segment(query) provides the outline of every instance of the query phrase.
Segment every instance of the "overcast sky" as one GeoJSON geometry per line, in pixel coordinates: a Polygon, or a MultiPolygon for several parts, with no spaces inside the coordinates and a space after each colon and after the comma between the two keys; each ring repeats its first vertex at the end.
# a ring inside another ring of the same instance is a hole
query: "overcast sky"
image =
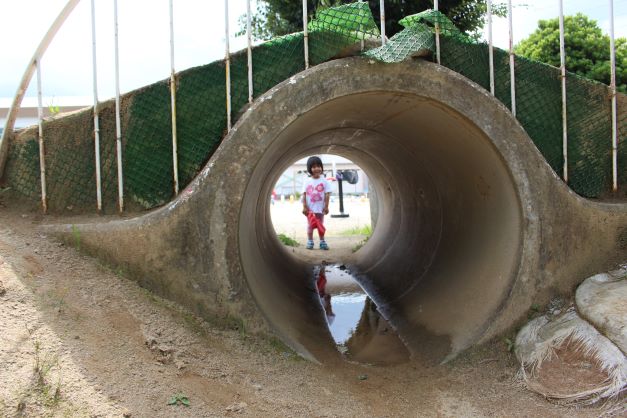
{"type": "MultiPolygon", "coordinates": [[[[169,77],[170,59],[168,0],[118,0],[120,51],[120,83],[122,93],[169,77]]],[[[91,21],[90,0],[82,0],[61,29],[42,60],[42,76],[43,94],[47,97],[78,96],[92,97],[91,21]]],[[[3,41],[3,56],[0,68],[0,97],[13,98],[27,64],[41,39],[65,4],[67,0],[0,0],[0,37],[3,41]]],[[[211,62],[224,56],[225,25],[224,20],[224,1],[174,0],[175,54],[175,67],[177,71],[211,62]]],[[[113,0],[95,0],[97,16],[98,93],[101,100],[114,96],[113,0]]],[[[559,0],[514,0],[514,39],[516,43],[529,35],[537,26],[537,20],[558,17],[559,0]]],[[[609,0],[564,0],[564,11],[566,15],[582,12],[596,20],[607,34],[609,27],[609,0]]],[[[246,12],[246,0],[229,0],[231,51],[246,47],[245,37],[234,38],[233,34],[239,29],[238,18],[246,12]]],[[[614,0],[616,36],[627,36],[627,0],[614,0]]],[[[497,46],[508,48],[507,19],[495,19],[493,39],[497,46]]],[[[36,80],[34,76],[27,95],[36,96],[36,80]]]]}

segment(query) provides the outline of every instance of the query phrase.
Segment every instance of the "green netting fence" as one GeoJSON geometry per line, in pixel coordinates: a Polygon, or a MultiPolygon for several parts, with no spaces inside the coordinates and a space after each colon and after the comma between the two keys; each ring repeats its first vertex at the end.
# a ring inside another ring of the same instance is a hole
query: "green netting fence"
{"type": "MultiPolygon", "coordinates": [[[[366,1],[321,10],[308,25],[309,63],[314,65],[348,53],[361,53],[370,58],[392,63],[420,56],[433,60],[435,47],[434,31],[437,24],[440,34],[441,64],[463,75],[489,91],[490,82],[488,44],[474,42],[463,34],[441,13],[431,10],[407,17],[399,22],[406,28],[379,47],[371,47],[379,42],[380,33],[366,1]]],[[[124,194],[126,208],[151,208],[165,203],[173,198],[172,132],[169,81],[161,81],[126,95],[122,99],[123,165],[124,194]]],[[[607,86],[569,74],[567,80],[569,186],[583,197],[610,196],[612,183],[610,94],[607,86]]],[[[178,73],[176,82],[179,185],[183,187],[194,178],[219,145],[227,130],[225,62],[221,60],[178,73]]],[[[95,207],[96,191],[93,144],[92,111],[43,123],[44,138],[54,138],[46,143],[48,206],[53,210],[95,207]]],[[[563,162],[562,147],[561,91],[559,69],[516,56],[516,106],[518,119],[552,168],[561,176],[563,162]]],[[[304,69],[304,33],[296,33],[277,38],[255,47],[252,52],[254,98],[304,69]]],[[[20,193],[34,200],[40,199],[39,155],[36,130],[30,130],[12,145],[6,170],[7,183],[20,193]]],[[[107,213],[116,210],[118,191],[114,107],[111,101],[99,105],[103,207],[107,213]]],[[[231,75],[232,119],[236,119],[248,101],[248,75],[246,51],[231,55],[231,75]]],[[[494,54],[495,96],[511,110],[509,54],[495,47],[494,54]]],[[[627,184],[627,147],[620,141],[618,157],[619,186],[623,194],[627,184]]],[[[626,95],[619,95],[618,135],[623,140],[627,132],[626,95]]]]}

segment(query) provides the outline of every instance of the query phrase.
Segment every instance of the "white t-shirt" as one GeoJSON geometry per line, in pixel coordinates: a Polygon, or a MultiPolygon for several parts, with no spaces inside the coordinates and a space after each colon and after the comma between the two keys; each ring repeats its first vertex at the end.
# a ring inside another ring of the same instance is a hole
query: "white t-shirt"
{"type": "Polygon", "coordinates": [[[325,202],[325,194],[331,192],[331,185],[326,179],[321,176],[318,179],[310,178],[304,185],[302,193],[306,195],[307,200],[306,201],[308,208],[315,213],[323,213],[325,202]]]}

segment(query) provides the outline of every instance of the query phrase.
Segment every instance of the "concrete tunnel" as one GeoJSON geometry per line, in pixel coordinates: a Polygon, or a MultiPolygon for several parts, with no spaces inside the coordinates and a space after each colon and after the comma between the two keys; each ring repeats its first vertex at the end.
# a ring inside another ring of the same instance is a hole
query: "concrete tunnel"
{"type": "Polygon", "coordinates": [[[597,204],[577,197],[558,179],[509,110],[480,87],[448,69],[422,60],[390,65],[359,58],[350,58],[323,64],[290,78],[263,95],[244,113],[199,176],[170,205],[133,220],[116,221],[103,225],[80,225],[84,245],[97,254],[124,265],[145,285],[203,315],[228,313],[262,329],[270,329],[304,357],[323,362],[338,356],[313,284],[313,267],[292,256],[278,240],[271,223],[268,196],[281,173],[294,161],[310,154],[331,153],[349,158],[367,172],[377,194],[378,220],[372,238],[346,262],[415,357],[437,362],[508,329],[522,317],[532,302],[545,301],[552,292],[567,292],[584,275],[623,257],[626,252],[618,247],[621,225],[627,224],[626,205],[597,204]],[[574,234],[592,244],[584,248],[562,238],[574,234]],[[132,254],[125,252],[123,242],[135,248],[132,254]]]}

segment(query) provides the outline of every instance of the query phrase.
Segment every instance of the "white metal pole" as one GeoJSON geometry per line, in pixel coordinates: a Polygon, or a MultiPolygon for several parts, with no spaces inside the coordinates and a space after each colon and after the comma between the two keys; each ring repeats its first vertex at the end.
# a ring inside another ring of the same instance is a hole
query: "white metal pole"
{"type": "Polygon", "coordinates": [[[566,76],[565,53],[564,30],[563,0],[559,0],[559,18],[560,40],[560,62],[561,76],[562,98],[562,113],[563,143],[563,178],[566,183],[568,183],[568,152],[567,147],[568,143],[567,136],[567,112],[566,89],[566,76]]]}
{"type": "Polygon", "coordinates": [[[173,169],[173,180],[174,194],[177,195],[179,191],[178,161],[177,142],[176,93],[176,79],[175,72],[174,49],[174,35],[173,12],[173,0],[169,0],[169,15],[170,19],[169,24],[170,28],[170,58],[171,68],[170,81],[171,103],[171,114],[172,136],[172,147],[173,169]]]}
{"type": "Polygon", "coordinates": [[[303,21],[304,43],[304,49],[305,69],[309,69],[309,59],[308,36],[308,19],[307,0],[302,0],[302,15],[303,21]]]}
{"type": "Polygon", "coordinates": [[[252,40],[251,17],[251,1],[247,0],[247,47],[248,81],[248,99],[249,103],[253,103],[253,73],[252,50],[252,40]]]}
{"type": "Polygon", "coordinates": [[[123,213],[124,207],[123,182],[122,153],[122,139],[120,113],[120,98],[119,75],[119,58],[118,35],[118,13],[117,0],[114,0],[114,34],[115,84],[116,93],[115,100],[116,139],[117,168],[118,178],[118,199],[119,211],[123,213]]]}
{"type": "Polygon", "coordinates": [[[492,27],[492,0],[487,0],[487,12],[488,26],[489,62],[490,89],[491,94],[493,95],[495,94],[494,75],[494,65],[493,50],[492,27]]]}
{"type": "Polygon", "coordinates": [[[40,168],[41,192],[41,200],[43,213],[47,213],[47,203],[46,180],[46,173],[45,156],[43,132],[43,117],[42,94],[41,69],[41,62],[39,57],[36,61],[37,85],[38,107],[38,138],[39,146],[40,168]]]}
{"type": "Polygon", "coordinates": [[[512,4],[511,0],[508,0],[508,13],[509,35],[509,54],[510,76],[511,103],[511,110],[513,115],[516,116],[516,106],[515,73],[515,56],[513,46],[513,18],[512,4]]]}
{"type": "Polygon", "coordinates": [[[102,194],[101,171],[100,144],[99,114],[98,103],[97,72],[96,36],[95,11],[95,0],[91,0],[91,17],[92,39],[92,52],[93,98],[94,128],[94,145],[95,165],[96,183],[97,205],[97,210],[102,212],[102,194]]]}
{"type": "Polygon", "coordinates": [[[229,35],[229,28],[228,5],[228,0],[224,0],[224,4],[225,12],[224,10],[225,20],[225,62],[226,84],[226,101],[227,123],[227,131],[230,131],[232,126],[231,115],[231,103],[230,68],[230,58],[229,35]]]}
{"type": "Polygon", "coordinates": [[[613,185],[612,187],[614,192],[618,191],[618,183],[617,150],[618,146],[617,129],[617,112],[616,89],[616,67],[614,29],[614,19],[613,0],[609,0],[610,10],[610,40],[611,80],[610,84],[611,94],[612,122],[612,167],[613,185]]]}
{"type": "Polygon", "coordinates": [[[385,45],[386,41],[385,26],[385,2],[384,0],[380,0],[380,17],[381,35],[381,39],[382,45],[385,45]]]}
{"type": "MultiPolygon", "coordinates": [[[[360,35],[362,38],[360,43],[361,45],[361,51],[363,51],[365,47],[365,42],[362,34],[360,33],[360,35]]],[[[361,32],[363,31],[361,23],[360,26],[360,32],[361,32]]],[[[364,0],[359,0],[359,3],[362,3],[363,1],[364,0]]]]}
{"type": "MultiPolygon", "coordinates": [[[[435,32],[436,54],[436,59],[438,64],[441,64],[440,45],[440,26],[439,22],[436,21],[435,26],[435,32]]],[[[434,9],[435,11],[439,11],[439,4],[438,0],[434,0],[434,9]]]]}

